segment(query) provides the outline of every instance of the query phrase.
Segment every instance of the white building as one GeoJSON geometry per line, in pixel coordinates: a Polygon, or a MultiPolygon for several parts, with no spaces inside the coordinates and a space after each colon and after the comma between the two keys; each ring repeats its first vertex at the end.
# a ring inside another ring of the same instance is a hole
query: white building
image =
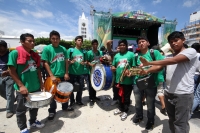
{"type": "Polygon", "coordinates": [[[78,34],[83,36],[83,39],[86,40],[90,40],[89,31],[88,27],[89,23],[87,16],[86,18],[84,13],[83,11],[82,16],[79,16],[78,29],[78,34]]]}
{"type": "Polygon", "coordinates": [[[20,38],[16,36],[10,36],[2,35],[4,36],[0,35],[0,40],[4,40],[8,45],[8,48],[14,48],[21,45],[20,40],[20,38]]]}
{"type": "Polygon", "coordinates": [[[182,29],[183,34],[184,33],[186,40],[186,45],[187,43],[190,47],[193,43],[200,43],[200,11],[196,12],[195,12],[191,14],[190,13],[190,18],[189,23],[183,28],[185,29],[182,29]]]}

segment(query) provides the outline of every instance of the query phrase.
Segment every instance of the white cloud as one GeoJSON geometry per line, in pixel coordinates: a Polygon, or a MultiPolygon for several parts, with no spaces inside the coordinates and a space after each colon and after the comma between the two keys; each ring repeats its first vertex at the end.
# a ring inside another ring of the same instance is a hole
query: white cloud
{"type": "Polygon", "coordinates": [[[48,2],[45,0],[16,0],[22,3],[24,3],[34,6],[39,5],[41,5],[48,2]]]}
{"type": "Polygon", "coordinates": [[[23,14],[27,14],[25,18],[22,14],[18,14],[15,12],[11,12],[0,10],[0,26],[1,24],[0,30],[4,31],[5,33],[5,35],[12,36],[18,36],[18,37],[23,33],[28,33],[26,32],[33,34],[35,38],[38,37],[49,37],[49,35],[50,31],[55,30],[57,30],[61,35],[61,39],[68,40],[73,40],[74,38],[78,33],[78,19],[76,18],[72,18],[74,17],[69,15],[61,12],[56,12],[56,14],[53,18],[49,19],[48,18],[48,23],[45,22],[43,18],[40,22],[40,19],[32,17],[33,16],[29,15],[29,12],[25,10],[24,9],[23,14]]]}
{"type": "Polygon", "coordinates": [[[152,4],[153,3],[155,5],[162,2],[162,0],[153,0],[152,4]]]}
{"type": "Polygon", "coordinates": [[[31,11],[24,9],[22,9],[21,12],[25,15],[31,15],[36,18],[52,18],[53,17],[53,13],[48,11],[43,10],[39,10],[34,12],[35,11],[31,11]]]}
{"type": "Polygon", "coordinates": [[[95,7],[93,8],[97,11],[102,11],[106,12],[110,10],[108,9],[112,9],[112,11],[127,11],[140,10],[144,10],[144,7],[140,4],[140,0],[100,0],[96,1],[92,0],[70,0],[70,2],[74,3],[79,11],[81,11],[83,9],[84,12],[89,13],[91,5],[95,7]]]}
{"type": "Polygon", "coordinates": [[[198,0],[185,0],[183,4],[184,7],[191,7],[195,5],[200,4],[200,1],[198,0]]]}
{"type": "Polygon", "coordinates": [[[149,14],[154,15],[158,14],[157,13],[156,11],[154,12],[149,12],[149,14]]]}

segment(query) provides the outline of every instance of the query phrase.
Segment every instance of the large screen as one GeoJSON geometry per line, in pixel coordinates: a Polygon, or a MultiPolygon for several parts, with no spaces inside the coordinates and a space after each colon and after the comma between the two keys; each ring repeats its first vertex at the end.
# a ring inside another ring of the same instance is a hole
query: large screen
{"type": "Polygon", "coordinates": [[[113,44],[112,48],[115,49],[116,49],[118,45],[118,41],[122,39],[126,39],[128,42],[128,46],[129,48],[132,47],[134,53],[137,47],[138,49],[138,46],[136,40],[138,38],[134,38],[120,37],[113,37],[113,44]]]}

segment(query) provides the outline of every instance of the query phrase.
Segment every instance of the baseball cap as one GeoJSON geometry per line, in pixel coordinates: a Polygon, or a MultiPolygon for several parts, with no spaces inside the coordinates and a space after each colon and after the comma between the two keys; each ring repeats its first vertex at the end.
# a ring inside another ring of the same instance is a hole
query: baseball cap
{"type": "Polygon", "coordinates": [[[0,40],[0,45],[5,46],[3,47],[7,47],[7,43],[3,40],[0,40]]]}

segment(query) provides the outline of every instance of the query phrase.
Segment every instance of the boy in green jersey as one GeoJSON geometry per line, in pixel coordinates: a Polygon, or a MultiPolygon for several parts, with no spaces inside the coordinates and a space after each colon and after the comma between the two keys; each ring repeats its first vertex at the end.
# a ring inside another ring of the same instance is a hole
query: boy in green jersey
{"type": "MultiPolygon", "coordinates": [[[[90,67],[90,72],[92,68],[95,67],[96,64],[100,63],[100,57],[103,56],[102,51],[100,51],[96,48],[98,48],[98,42],[96,39],[92,40],[92,50],[88,51],[87,54],[87,60],[88,64],[90,67]]],[[[91,82],[89,77],[89,95],[90,103],[90,107],[93,107],[94,103],[95,100],[100,101],[100,99],[96,97],[96,92],[92,86],[91,87],[91,82]]]]}
{"type": "MultiPolygon", "coordinates": [[[[40,65],[40,58],[38,54],[31,50],[34,48],[34,37],[32,34],[26,33],[27,34],[22,34],[20,37],[20,41],[22,45],[16,48],[18,50],[14,50],[10,53],[8,63],[7,65],[9,66],[11,76],[15,82],[14,87],[16,91],[17,89],[16,95],[17,93],[17,104],[16,111],[17,123],[21,133],[28,133],[29,131],[27,128],[26,119],[26,115],[27,108],[24,104],[28,95],[29,92],[33,92],[40,91],[40,89],[43,89],[43,84],[41,76],[40,65]]],[[[29,107],[30,116],[29,125],[30,123],[30,128],[35,127],[40,128],[44,127],[44,124],[40,123],[36,118],[37,118],[38,108],[34,108],[30,109],[29,107]]]]}
{"type": "MultiPolygon", "coordinates": [[[[67,74],[69,78],[69,82],[73,84],[75,83],[77,84],[78,82],[79,86],[79,90],[76,95],[76,104],[81,105],[79,106],[85,105],[82,102],[82,93],[84,85],[84,75],[85,73],[84,68],[87,63],[86,62],[86,55],[83,49],[82,50],[83,37],[81,36],[77,36],[75,39],[75,44],[76,44],[75,48],[72,48],[68,49],[67,54],[67,58],[69,63],[66,68],[66,72],[68,72],[67,74]]],[[[70,106],[73,106],[75,103],[74,93],[72,93],[70,97],[70,106]]]]}
{"type": "MultiPolygon", "coordinates": [[[[64,81],[69,80],[68,71],[66,71],[66,66],[68,62],[67,57],[67,51],[63,46],[59,45],[60,41],[60,34],[56,31],[51,31],[50,34],[50,40],[52,44],[50,44],[43,49],[42,55],[42,59],[44,62],[44,66],[46,69],[50,77],[53,82],[56,82],[56,78],[60,78],[61,81],[64,81]]],[[[50,108],[48,109],[49,113],[48,120],[53,120],[56,113],[56,109],[57,107],[56,102],[54,99],[53,101],[50,105],[50,108]]],[[[62,110],[67,111],[72,111],[75,109],[68,107],[68,102],[65,103],[62,103],[62,110]]]]}
{"type": "MultiPolygon", "coordinates": [[[[147,110],[147,114],[148,120],[146,126],[146,130],[152,130],[154,125],[155,107],[155,97],[157,93],[157,86],[160,80],[160,76],[159,78],[157,73],[153,73],[154,78],[155,82],[155,86],[153,86],[150,88],[142,90],[139,89],[136,84],[136,80],[137,80],[143,77],[141,76],[135,76],[134,84],[134,88],[133,90],[135,97],[135,102],[136,114],[133,118],[132,120],[134,124],[136,124],[140,122],[143,118],[143,110],[142,99],[145,92],[146,98],[147,110]]],[[[149,44],[150,46],[148,39],[145,37],[138,37],[137,41],[138,45],[138,47],[140,50],[139,54],[138,52],[137,64],[135,64],[142,67],[143,66],[139,58],[142,57],[148,60],[149,61],[153,61],[153,59],[150,51],[148,48],[149,44]]],[[[153,52],[156,61],[157,60],[162,60],[163,58],[159,51],[155,50],[153,52]]],[[[162,77],[163,79],[163,76],[162,77]]]]}
{"type": "MultiPolygon", "coordinates": [[[[124,39],[119,41],[118,44],[120,50],[118,54],[115,55],[113,60],[111,69],[115,74],[115,85],[118,84],[119,84],[120,88],[119,86],[119,109],[115,110],[114,115],[122,114],[121,115],[121,120],[123,121],[127,118],[127,114],[129,109],[131,92],[132,92],[132,86],[133,82],[132,81],[132,77],[128,77],[129,74],[127,70],[132,67],[135,66],[134,59],[134,53],[129,51],[128,50],[128,44],[127,40],[124,39]],[[121,80],[121,76],[123,76],[123,80],[121,80]]],[[[118,89],[117,87],[116,89],[118,89]]]]}

